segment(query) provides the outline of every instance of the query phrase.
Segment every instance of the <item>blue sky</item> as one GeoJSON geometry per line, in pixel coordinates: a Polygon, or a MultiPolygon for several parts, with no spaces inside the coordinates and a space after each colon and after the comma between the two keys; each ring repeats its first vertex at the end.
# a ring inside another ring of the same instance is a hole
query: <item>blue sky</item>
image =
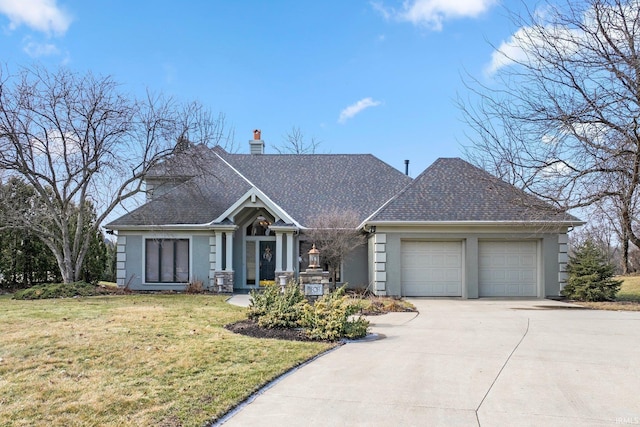
{"type": "MultiPolygon", "coordinates": [[[[242,152],[247,152],[253,129],[260,128],[269,153],[272,145],[280,145],[292,127],[299,127],[305,136],[322,140],[318,152],[341,153],[371,153],[400,170],[404,170],[404,159],[411,159],[410,175],[414,177],[439,157],[461,157],[466,130],[454,101],[457,95],[467,96],[461,77],[466,73],[489,82],[493,48],[507,42],[516,30],[497,0],[315,1],[287,0],[260,1],[240,0],[145,1],[29,0],[0,0],[0,60],[11,70],[19,66],[39,63],[51,68],[63,65],[76,71],[112,75],[130,93],[141,96],[147,88],[185,101],[198,100],[214,112],[224,112],[242,152]]],[[[518,1],[509,7],[523,7],[518,1]]]]}

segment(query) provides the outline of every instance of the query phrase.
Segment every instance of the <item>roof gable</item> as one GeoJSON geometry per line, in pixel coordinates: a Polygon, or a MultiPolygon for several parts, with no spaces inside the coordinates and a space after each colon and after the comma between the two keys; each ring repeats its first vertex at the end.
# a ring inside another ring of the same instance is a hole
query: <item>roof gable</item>
{"type": "Polygon", "coordinates": [[[271,200],[290,215],[292,219],[304,227],[313,216],[328,209],[337,208],[355,211],[363,221],[409,183],[412,179],[372,155],[334,154],[282,155],[263,155],[221,154],[224,159],[271,200]]]}
{"type": "MultiPolygon", "coordinates": [[[[146,203],[138,208],[108,224],[106,228],[116,228],[124,226],[150,226],[174,224],[179,225],[202,225],[210,223],[219,216],[251,189],[251,185],[220,159],[216,156],[206,158],[206,164],[201,157],[192,164],[192,173],[198,175],[173,188],[168,192],[146,203]]],[[[181,166],[181,170],[186,170],[187,166],[181,166]]]]}
{"type": "Polygon", "coordinates": [[[485,171],[459,158],[439,158],[392,200],[369,219],[374,222],[454,222],[458,221],[499,222],[580,222],[576,217],[560,212],[552,206],[497,178],[485,171]]]}
{"type": "Polygon", "coordinates": [[[190,224],[205,225],[221,220],[245,206],[254,194],[277,217],[303,228],[308,220],[319,212],[336,207],[355,211],[363,221],[410,182],[411,178],[371,155],[264,155],[230,154],[218,148],[211,149],[201,145],[194,146],[157,166],[150,178],[156,180],[180,178],[187,181],[177,185],[166,193],[107,225],[108,229],[131,226],[180,225],[190,224]]]}
{"type": "Polygon", "coordinates": [[[229,218],[233,218],[246,208],[266,208],[274,217],[277,222],[281,222],[283,224],[292,224],[297,225],[293,219],[277,205],[274,203],[259,190],[255,187],[252,187],[249,191],[242,196],[222,213],[218,217],[213,220],[214,223],[223,221],[229,218]]]}

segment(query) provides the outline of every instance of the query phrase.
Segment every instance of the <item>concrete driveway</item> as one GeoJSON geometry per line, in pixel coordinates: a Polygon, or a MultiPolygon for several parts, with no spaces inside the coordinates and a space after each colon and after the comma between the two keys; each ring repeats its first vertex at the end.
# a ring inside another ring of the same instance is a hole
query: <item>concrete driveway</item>
{"type": "Polygon", "coordinates": [[[573,309],[567,304],[544,300],[463,300],[411,299],[421,314],[395,313],[371,318],[374,332],[385,335],[383,339],[371,342],[349,343],[290,374],[227,420],[225,426],[444,426],[563,426],[640,425],[640,312],[616,312],[573,309]]]}

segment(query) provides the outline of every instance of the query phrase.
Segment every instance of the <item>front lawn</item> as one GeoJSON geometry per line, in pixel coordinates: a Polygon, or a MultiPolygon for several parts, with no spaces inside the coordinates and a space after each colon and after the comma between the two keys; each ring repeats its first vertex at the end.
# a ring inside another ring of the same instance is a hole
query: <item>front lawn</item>
{"type": "Polygon", "coordinates": [[[623,283],[620,290],[616,296],[616,300],[621,301],[631,301],[640,302],[640,276],[634,275],[636,276],[619,276],[615,278],[623,280],[623,283]]]}
{"type": "Polygon", "coordinates": [[[11,300],[9,296],[0,296],[0,426],[199,426],[223,414],[264,384],[294,366],[332,347],[328,343],[263,340],[233,334],[222,326],[246,317],[246,309],[226,304],[223,297],[203,295],[128,295],[118,296],[28,301],[11,300]]]}

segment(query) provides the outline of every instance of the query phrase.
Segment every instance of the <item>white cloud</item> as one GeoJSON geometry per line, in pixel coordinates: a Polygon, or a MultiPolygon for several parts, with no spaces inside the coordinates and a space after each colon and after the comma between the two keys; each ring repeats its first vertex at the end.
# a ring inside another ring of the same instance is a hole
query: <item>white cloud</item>
{"type": "Polygon", "coordinates": [[[33,150],[36,155],[49,155],[55,158],[61,158],[66,155],[67,157],[72,156],[81,152],[81,143],[77,137],[70,133],[63,134],[58,130],[51,130],[46,132],[45,132],[37,138],[32,138],[31,143],[33,150]]]}
{"type": "Polygon", "coordinates": [[[63,35],[67,30],[72,20],[71,16],[57,6],[56,0],[0,0],[0,14],[4,14],[9,18],[10,22],[9,28],[13,30],[21,25],[25,25],[35,30],[51,35],[63,35]]]}
{"type": "Polygon", "coordinates": [[[562,22],[563,11],[549,6],[541,7],[534,12],[534,16],[536,25],[520,27],[507,41],[503,41],[500,45],[492,54],[491,60],[485,69],[486,75],[492,75],[500,69],[515,63],[526,63],[537,59],[543,67],[539,52],[549,52],[553,54],[571,56],[585,49],[583,45],[593,45],[597,42],[592,39],[596,37],[601,38],[607,37],[621,52],[626,52],[629,45],[627,28],[633,28],[636,23],[637,12],[631,4],[618,8],[613,8],[600,4],[597,15],[593,8],[585,10],[582,19],[581,26],[588,29],[587,33],[574,27],[570,27],[563,25],[554,25],[553,22],[562,22]],[[532,53],[529,57],[528,52],[532,53]]]}
{"type": "Polygon", "coordinates": [[[498,3],[498,0],[408,0],[403,2],[402,8],[399,10],[385,7],[381,2],[372,2],[372,7],[381,14],[386,19],[394,18],[403,21],[407,21],[417,25],[423,26],[435,31],[441,31],[444,21],[462,18],[474,18],[487,11],[489,8],[498,3]]]}
{"type": "Polygon", "coordinates": [[[371,97],[367,97],[358,101],[342,110],[339,117],[338,122],[341,123],[345,123],[347,120],[352,118],[364,110],[368,108],[377,106],[381,105],[381,102],[373,100],[371,97]]]}
{"type": "Polygon", "coordinates": [[[550,38],[541,37],[539,28],[533,27],[522,27],[515,32],[507,41],[503,41],[498,48],[492,54],[491,61],[484,70],[487,75],[492,75],[500,69],[515,63],[523,63],[540,58],[536,52],[552,49],[571,55],[579,50],[582,36],[577,30],[564,27],[547,27],[543,30],[552,35],[550,38]],[[533,55],[528,55],[530,51],[533,55]],[[553,43],[553,47],[549,46],[553,43]]]}
{"type": "Polygon", "coordinates": [[[565,161],[560,159],[551,159],[546,162],[547,166],[543,167],[540,171],[542,177],[547,179],[554,178],[558,178],[569,177],[573,173],[573,169],[571,165],[565,161]]]}
{"type": "Polygon", "coordinates": [[[32,41],[27,41],[23,48],[23,49],[30,57],[35,58],[45,56],[56,55],[60,53],[58,48],[54,44],[46,43],[40,43],[32,41]]]}
{"type": "Polygon", "coordinates": [[[484,70],[487,75],[492,75],[501,68],[509,65],[515,62],[520,62],[525,60],[527,56],[521,42],[521,36],[526,33],[527,28],[521,28],[513,35],[512,35],[508,41],[503,41],[500,45],[497,50],[493,51],[491,57],[491,61],[484,70]]]}

